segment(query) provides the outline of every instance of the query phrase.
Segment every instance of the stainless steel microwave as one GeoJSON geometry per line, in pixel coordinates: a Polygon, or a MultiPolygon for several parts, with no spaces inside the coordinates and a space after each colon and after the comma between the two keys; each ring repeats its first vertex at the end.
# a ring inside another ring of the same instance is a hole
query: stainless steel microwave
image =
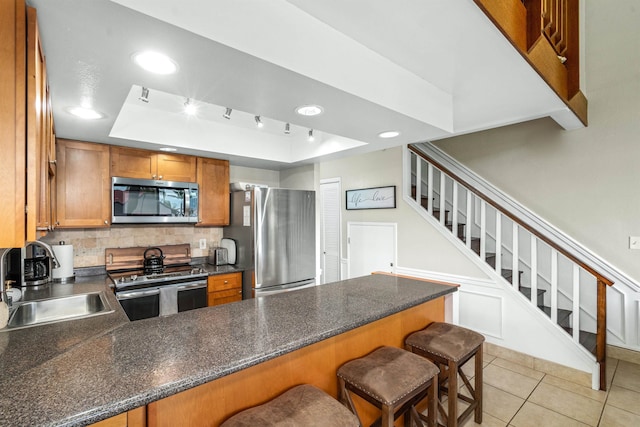
{"type": "Polygon", "coordinates": [[[112,223],[196,223],[198,219],[198,183],[112,177],[112,223]]]}

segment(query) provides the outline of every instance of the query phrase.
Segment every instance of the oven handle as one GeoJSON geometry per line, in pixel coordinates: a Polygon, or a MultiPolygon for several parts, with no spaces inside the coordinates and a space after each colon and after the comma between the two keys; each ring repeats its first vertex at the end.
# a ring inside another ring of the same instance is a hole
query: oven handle
{"type": "Polygon", "coordinates": [[[148,296],[160,294],[160,290],[156,288],[155,289],[149,290],[134,291],[122,293],[117,293],[116,296],[118,300],[124,300],[143,297],[148,296]]]}
{"type": "Polygon", "coordinates": [[[195,283],[192,283],[188,284],[180,285],[177,287],[178,291],[195,289],[206,288],[207,286],[207,282],[199,282],[195,283]]]}

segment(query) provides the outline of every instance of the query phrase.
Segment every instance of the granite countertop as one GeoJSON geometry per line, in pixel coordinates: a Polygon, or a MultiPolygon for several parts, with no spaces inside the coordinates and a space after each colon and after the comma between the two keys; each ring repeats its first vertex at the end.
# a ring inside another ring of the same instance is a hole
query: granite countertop
{"type": "Polygon", "coordinates": [[[189,311],[170,316],[128,322],[118,304],[113,314],[8,332],[0,333],[0,390],[0,425],[49,425],[62,426],[90,424],[246,368],[455,291],[455,287],[429,282],[384,275],[372,275],[321,286],[218,306],[189,311]]]}

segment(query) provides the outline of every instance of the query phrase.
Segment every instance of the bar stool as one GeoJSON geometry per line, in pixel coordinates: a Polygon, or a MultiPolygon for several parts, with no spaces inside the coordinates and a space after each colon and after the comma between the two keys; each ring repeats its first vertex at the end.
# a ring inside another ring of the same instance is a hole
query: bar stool
{"type": "Polygon", "coordinates": [[[475,410],[475,423],[482,423],[483,368],[482,355],[482,344],[485,338],[480,334],[462,327],[446,323],[434,322],[424,329],[409,335],[405,341],[407,349],[432,361],[440,367],[438,400],[438,410],[445,420],[447,427],[456,427],[475,410]],[[469,360],[475,355],[474,387],[470,382],[461,368],[469,360]],[[457,372],[471,395],[470,398],[458,392],[458,381],[457,372]],[[457,418],[457,410],[458,398],[471,405],[457,418]],[[442,403],[441,392],[448,395],[448,408],[446,412],[442,403]],[[448,392],[453,389],[453,393],[448,392]]]}
{"type": "Polygon", "coordinates": [[[405,425],[409,425],[410,420],[414,422],[419,426],[423,426],[422,420],[414,406],[428,395],[429,401],[429,407],[427,420],[429,427],[435,426],[438,369],[434,364],[423,358],[399,348],[384,346],[361,358],[347,362],[338,369],[337,374],[339,381],[339,399],[360,419],[349,393],[359,396],[381,410],[381,426],[386,427],[394,426],[394,420],[405,413],[405,425]]]}
{"type": "Polygon", "coordinates": [[[287,426],[292,427],[302,426],[319,427],[359,427],[359,420],[351,412],[336,400],[321,390],[312,385],[304,384],[289,389],[279,396],[264,404],[247,409],[233,416],[222,423],[221,427],[287,426]]]}

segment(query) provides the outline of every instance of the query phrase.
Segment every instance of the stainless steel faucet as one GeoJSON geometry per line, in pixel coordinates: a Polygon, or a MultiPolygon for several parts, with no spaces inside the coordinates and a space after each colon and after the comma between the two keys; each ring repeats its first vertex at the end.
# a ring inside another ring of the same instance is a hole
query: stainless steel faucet
{"type": "Polygon", "coordinates": [[[60,264],[51,246],[43,242],[39,241],[30,241],[26,243],[25,247],[31,245],[36,245],[41,247],[45,249],[48,253],[52,260],[53,266],[53,268],[59,268],[60,264]]]}

